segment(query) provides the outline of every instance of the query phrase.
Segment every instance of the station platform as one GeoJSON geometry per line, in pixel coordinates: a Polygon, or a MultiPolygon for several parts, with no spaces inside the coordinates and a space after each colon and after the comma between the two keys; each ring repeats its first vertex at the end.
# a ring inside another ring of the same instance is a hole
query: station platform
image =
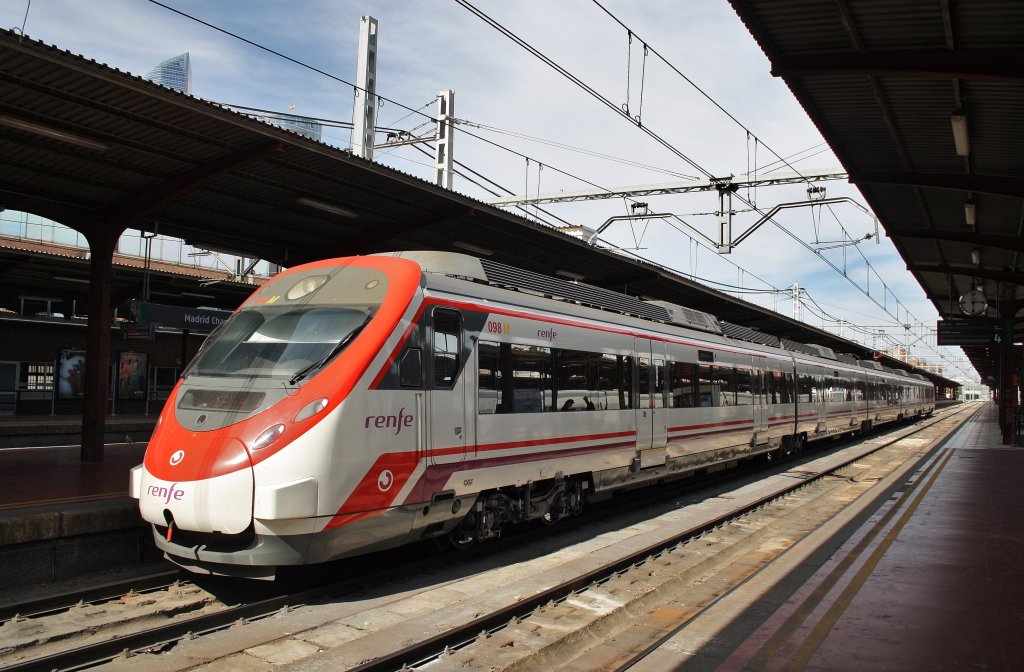
{"type": "Polygon", "coordinates": [[[791,572],[729,624],[694,648],[693,641],[667,647],[636,669],[714,670],[721,672],[748,670],[1019,670],[1024,655],[1024,593],[1024,498],[1020,497],[1024,473],[1024,448],[1002,445],[996,406],[987,402],[937,450],[913,477],[890,493],[884,504],[847,525],[840,539],[821,545],[818,551],[795,561],[791,572]]]}
{"type": "Polygon", "coordinates": [[[0,592],[29,585],[40,585],[117,566],[128,566],[152,559],[153,552],[146,543],[149,532],[139,516],[137,502],[128,496],[130,469],[141,462],[156,416],[137,418],[122,416],[108,419],[107,426],[129,441],[105,444],[103,463],[81,463],[79,437],[81,418],[41,418],[7,417],[0,421],[0,436],[22,437],[27,446],[0,448],[0,592]],[[63,445],[34,445],[56,436],[63,439],[63,445]]]}
{"type": "MultiPolygon", "coordinates": [[[[79,444],[81,439],[82,416],[77,415],[0,415],[0,451],[6,448],[18,448],[40,446],[62,446],[79,444]]],[[[155,413],[148,415],[107,415],[105,427],[105,443],[130,443],[147,441],[155,426],[158,417],[155,413]]]]}

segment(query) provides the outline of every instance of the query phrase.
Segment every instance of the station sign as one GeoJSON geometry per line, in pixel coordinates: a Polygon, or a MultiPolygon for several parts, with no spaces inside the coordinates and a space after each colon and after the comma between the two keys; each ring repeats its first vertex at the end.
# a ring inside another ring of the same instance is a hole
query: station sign
{"type": "Polygon", "coordinates": [[[154,340],[154,329],[153,325],[148,325],[143,327],[135,326],[128,326],[126,325],[121,327],[121,335],[124,340],[154,340]]]}
{"type": "Polygon", "coordinates": [[[160,327],[179,330],[187,329],[192,332],[203,333],[208,333],[221,324],[231,315],[231,311],[201,308],[193,308],[145,302],[133,302],[131,307],[133,320],[139,327],[160,327]]]}
{"type": "Polygon", "coordinates": [[[988,318],[972,318],[968,319],[955,319],[941,320],[937,322],[937,345],[943,346],[972,345],[1001,345],[1010,343],[1012,336],[1012,322],[988,318]]]}

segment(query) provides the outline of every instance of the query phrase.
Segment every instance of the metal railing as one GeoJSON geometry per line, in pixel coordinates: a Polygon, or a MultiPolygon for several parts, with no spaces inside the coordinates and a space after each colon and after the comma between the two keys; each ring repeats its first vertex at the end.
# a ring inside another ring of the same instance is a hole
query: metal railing
{"type": "MultiPolygon", "coordinates": [[[[232,273],[236,272],[237,256],[215,253],[191,245],[180,239],[162,235],[151,236],[135,229],[128,229],[120,238],[115,253],[145,260],[146,242],[150,241],[150,259],[186,267],[232,273]]],[[[88,242],[84,235],[68,227],[48,219],[24,212],[0,210],[0,238],[63,246],[88,250],[88,242]]],[[[260,261],[253,269],[252,274],[264,278],[270,277],[271,265],[266,261],[260,261]]]]}

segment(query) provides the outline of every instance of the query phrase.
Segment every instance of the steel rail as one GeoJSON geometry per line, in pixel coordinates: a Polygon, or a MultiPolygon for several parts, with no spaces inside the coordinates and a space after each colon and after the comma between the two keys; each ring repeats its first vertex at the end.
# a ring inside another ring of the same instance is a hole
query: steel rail
{"type": "Polygon", "coordinates": [[[940,415],[906,433],[876,446],[824,471],[809,477],[673,536],[567,581],[427,639],[352,668],[349,672],[391,672],[422,666],[450,651],[459,649],[471,644],[479,636],[489,634],[522,620],[540,607],[552,602],[557,602],[635,567],[641,566],[648,560],[672,549],[685,542],[721,527],[735,519],[770,504],[870,455],[928,428],[964,410],[958,407],[953,412],[940,415]]]}
{"type": "MultiPolygon", "coordinates": [[[[937,440],[935,445],[924,455],[917,462],[914,466],[914,471],[923,470],[922,477],[916,479],[909,485],[901,496],[901,500],[906,499],[915,492],[918,485],[926,480],[924,476],[930,473],[938,464],[941,459],[941,454],[938,450],[963,426],[963,422],[949,430],[937,440]]],[[[627,670],[648,657],[668,642],[693,621],[692,616],[661,636],[614,668],[616,672],[627,670]]],[[[702,609],[702,612],[713,606],[729,595],[733,593],[736,588],[725,591],[716,597],[713,602],[702,609]]],[[[948,417],[954,417],[957,412],[952,412],[947,416],[943,416],[934,422],[922,427],[917,431],[922,431],[948,417]]],[[[979,408],[972,413],[972,417],[983,410],[979,408]]],[[[892,443],[878,447],[881,450],[892,443]]],[[[906,436],[911,436],[918,432],[912,432],[906,436]]]]}
{"type": "MultiPolygon", "coordinates": [[[[924,425],[850,459],[826,472],[813,476],[690,529],[583,575],[445,632],[395,652],[389,653],[352,669],[359,672],[395,670],[411,665],[419,665],[443,655],[445,651],[470,644],[480,633],[499,630],[515,619],[520,619],[539,607],[600,583],[613,575],[641,565],[649,558],[672,548],[686,540],[723,526],[732,519],[762,507],[868,455],[916,433],[962,410],[957,408],[954,413],[943,413],[924,425]]],[[[362,587],[369,581],[373,582],[422,564],[430,564],[432,558],[324,585],[317,585],[294,592],[228,607],[216,613],[199,615],[46,656],[5,664],[3,672],[21,672],[31,670],[77,670],[103,663],[123,655],[130,656],[139,651],[158,649],[181,640],[218,631],[238,623],[255,620],[310,603],[321,602],[327,597],[362,587]]]]}
{"type": "Polygon", "coordinates": [[[182,578],[181,570],[174,569],[107,583],[34,599],[0,605],[0,626],[16,617],[38,617],[66,610],[80,603],[96,603],[116,599],[132,591],[139,592],[148,592],[169,586],[182,578]]]}

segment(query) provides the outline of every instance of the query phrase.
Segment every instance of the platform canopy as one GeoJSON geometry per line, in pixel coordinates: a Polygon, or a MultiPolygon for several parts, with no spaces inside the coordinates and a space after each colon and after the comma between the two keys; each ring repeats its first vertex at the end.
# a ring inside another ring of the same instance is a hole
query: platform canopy
{"type": "MultiPolygon", "coordinates": [[[[1011,321],[1015,342],[1024,339],[1024,126],[1024,7],[1019,0],[909,0],[893,2],[729,0],[771,62],[772,73],[784,79],[864,195],[911,271],[943,318],[965,319],[959,299],[973,290],[984,295],[989,309],[981,316],[1011,321]]],[[[999,348],[972,346],[963,349],[984,379],[996,375],[1001,356],[999,348]]]]}
{"type": "MultiPolygon", "coordinates": [[[[396,170],[354,157],[349,151],[326,145],[206,100],[202,100],[9,31],[0,31],[0,207],[42,215],[90,235],[127,226],[177,237],[200,247],[263,259],[289,266],[324,257],[413,249],[449,250],[484,256],[531,271],[571,278],[640,297],[665,300],[714,314],[721,319],[795,341],[815,343],[868,359],[873,351],[793,319],[715,291],[661,267],[609,250],[596,248],[560,230],[518,216],[396,170]]],[[[84,294],[88,286],[56,278],[88,279],[86,259],[54,256],[23,247],[0,249],[0,290],[6,293],[43,288],[84,294]]],[[[140,269],[115,267],[112,287],[115,298],[127,298],[139,281],[140,269]]],[[[164,278],[172,292],[188,288],[189,278],[164,278]]],[[[887,358],[885,364],[904,367],[903,363],[887,358]]],[[[230,296],[244,296],[244,286],[230,296]]]]}

